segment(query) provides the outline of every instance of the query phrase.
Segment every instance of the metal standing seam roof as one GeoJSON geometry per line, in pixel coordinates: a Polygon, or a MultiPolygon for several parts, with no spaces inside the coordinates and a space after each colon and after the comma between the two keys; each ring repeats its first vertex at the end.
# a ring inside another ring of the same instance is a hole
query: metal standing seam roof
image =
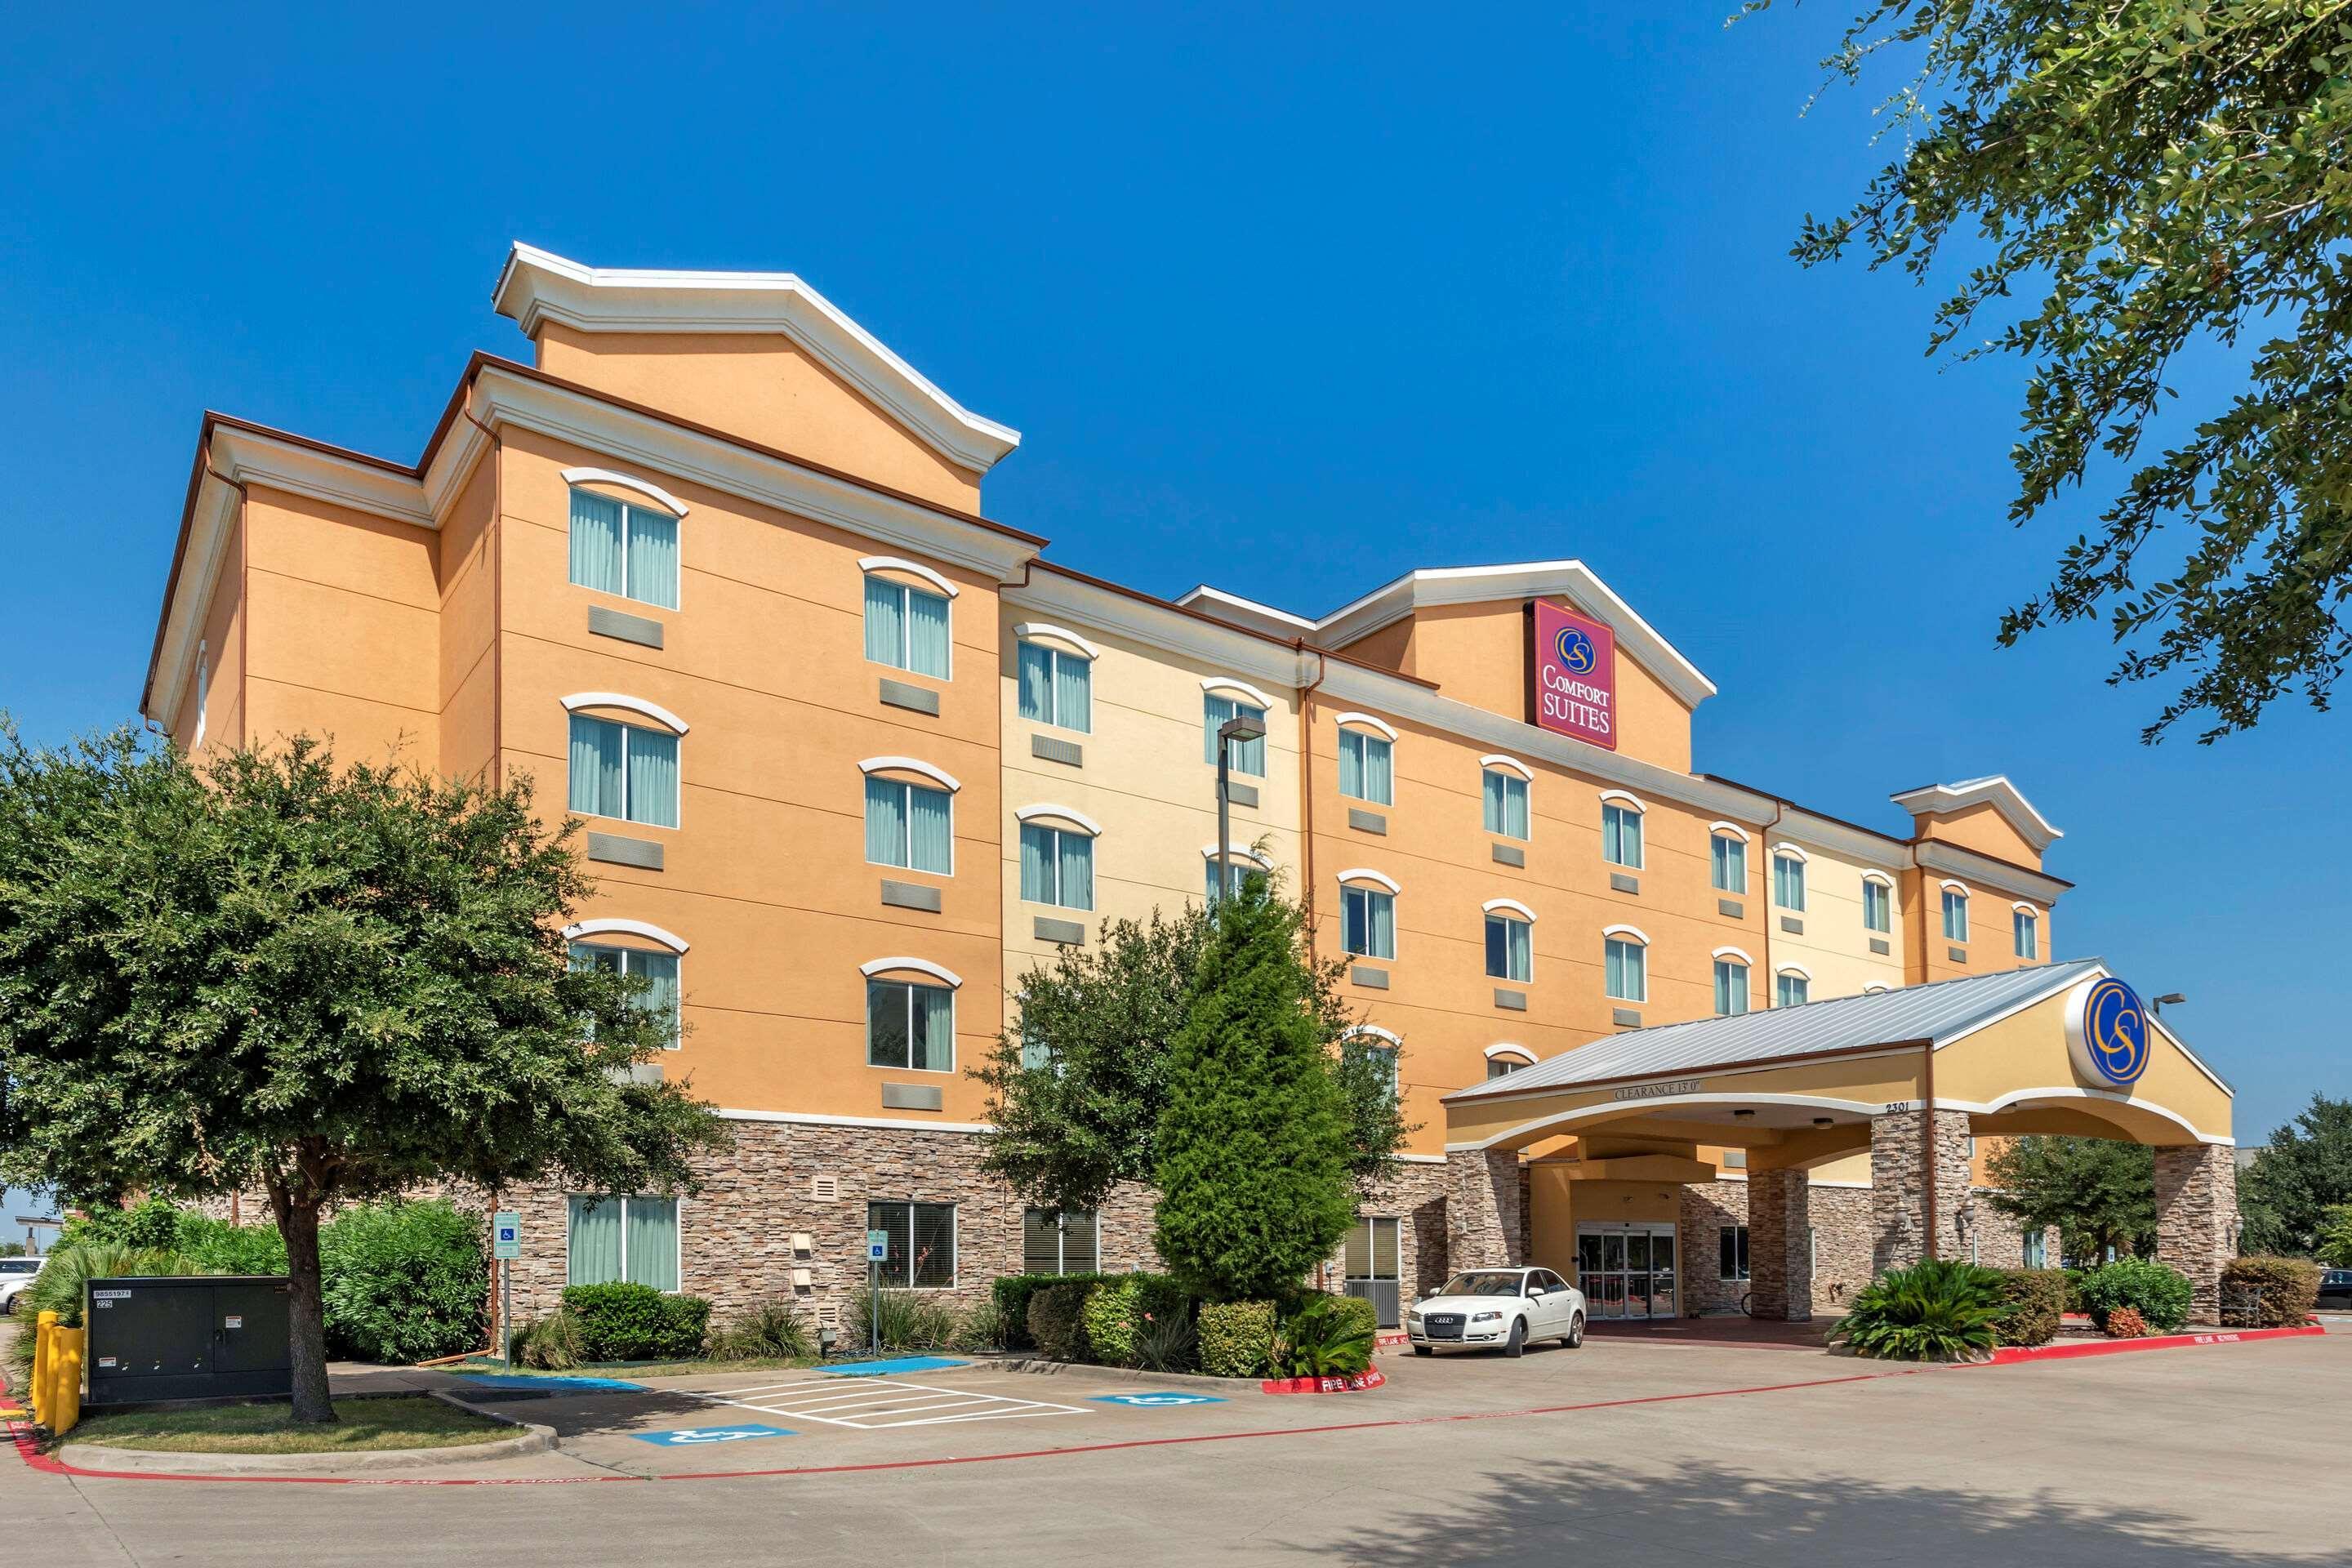
{"type": "Polygon", "coordinates": [[[1444,1097],[1450,1103],[1519,1095],[1530,1090],[1648,1077],[1699,1068],[1719,1068],[1924,1040],[1940,1045],[2093,974],[2107,973],[2102,959],[2086,957],[2056,963],[1702,1020],[1632,1030],[1564,1052],[1527,1068],[1444,1097]]]}

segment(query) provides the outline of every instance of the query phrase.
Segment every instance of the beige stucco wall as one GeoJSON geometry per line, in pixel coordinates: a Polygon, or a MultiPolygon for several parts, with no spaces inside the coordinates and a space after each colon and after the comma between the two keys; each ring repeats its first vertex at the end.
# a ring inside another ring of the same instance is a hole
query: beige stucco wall
{"type": "Polygon", "coordinates": [[[1780,830],[1758,837],[1751,846],[1750,889],[1770,905],[1774,888],[1772,849],[1781,843],[1792,843],[1805,854],[1805,909],[1801,912],[1770,906],[1772,973],[1762,977],[1766,996],[1777,995],[1776,975],[1782,965],[1796,965],[1810,973],[1809,999],[1817,1001],[1860,994],[1875,985],[1893,989],[1906,984],[1904,911],[1900,909],[1899,866],[1867,861],[1793,833],[1780,830]],[[1864,925],[1863,887],[1867,871],[1887,878],[1890,932],[1874,932],[1864,925]],[[1885,954],[1872,953],[1869,944],[1874,936],[1888,944],[1885,954]],[[1782,924],[1783,916],[1800,921],[1802,933],[1790,932],[1782,924]]]}

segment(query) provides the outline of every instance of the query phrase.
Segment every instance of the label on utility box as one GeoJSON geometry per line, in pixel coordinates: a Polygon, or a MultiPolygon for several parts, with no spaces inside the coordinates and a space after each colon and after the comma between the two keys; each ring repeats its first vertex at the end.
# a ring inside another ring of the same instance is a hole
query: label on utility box
{"type": "Polygon", "coordinates": [[[128,1289],[118,1289],[95,1290],[91,1292],[93,1300],[102,1302],[130,1299],[133,1293],[128,1289]]]}
{"type": "Polygon", "coordinates": [[[118,1365],[118,1359],[113,1356],[100,1356],[97,1362],[97,1365],[100,1370],[113,1369],[118,1365]]]}
{"type": "Polygon", "coordinates": [[[241,1330],[243,1323],[242,1315],[226,1315],[223,1325],[225,1330],[241,1330]]]}

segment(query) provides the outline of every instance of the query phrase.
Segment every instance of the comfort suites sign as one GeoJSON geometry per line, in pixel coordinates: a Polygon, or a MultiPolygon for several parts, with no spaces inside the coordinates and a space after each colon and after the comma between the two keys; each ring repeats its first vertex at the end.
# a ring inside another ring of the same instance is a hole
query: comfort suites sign
{"type": "Polygon", "coordinates": [[[1608,626],[1547,602],[1536,601],[1532,607],[1532,721],[1542,728],[1612,751],[1617,745],[1613,635],[1608,626]]]}

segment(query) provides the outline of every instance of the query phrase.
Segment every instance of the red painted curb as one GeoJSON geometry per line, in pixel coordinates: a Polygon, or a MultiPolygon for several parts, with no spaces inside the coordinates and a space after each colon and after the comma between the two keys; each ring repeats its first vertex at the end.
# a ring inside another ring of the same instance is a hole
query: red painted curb
{"type": "Polygon", "coordinates": [[[2163,1350],[2318,1335],[2326,1331],[2322,1326],[2315,1324],[2302,1327],[2284,1327],[2079,1342],[1995,1349],[1989,1362],[1976,1364],[2008,1364],[2036,1361],[2059,1360],[2144,1351],[2163,1350]]]}
{"type": "Polygon", "coordinates": [[[1302,1394],[1349,1393],[1368,1390],[1382,1386],[1387,1380],[1379,1368],[1370,1368],[1362,1373],[1348,1376],[1303,1377],[1263,1380],[1260,1385],[1262,1393],[1271,1394],[1302,1394]]]}

